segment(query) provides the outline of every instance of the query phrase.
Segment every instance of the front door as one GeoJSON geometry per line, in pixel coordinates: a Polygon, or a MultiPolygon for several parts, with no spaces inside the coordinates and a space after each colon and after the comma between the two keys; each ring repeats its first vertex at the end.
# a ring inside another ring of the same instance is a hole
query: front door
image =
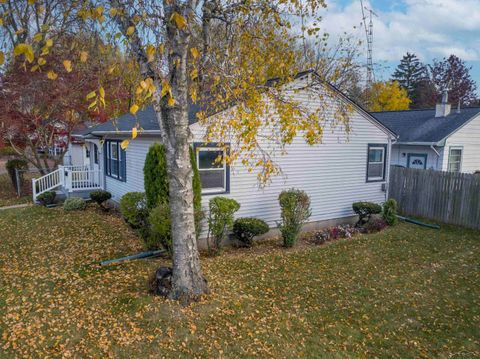
{"type": "Polygon", "coordinates": [[[408,156],[407,168],[422,169],[426,169],[427,165],[427,154],[419,154],[409,153],[408,156]]]}
{"type": "Polygon", "coordinates": [[[91,147],[92,149],[92,159],[93,169],[97,171],[99,170],[99,156],[100,156],[98,147],[97,145],[92,143],[91,147]]]}

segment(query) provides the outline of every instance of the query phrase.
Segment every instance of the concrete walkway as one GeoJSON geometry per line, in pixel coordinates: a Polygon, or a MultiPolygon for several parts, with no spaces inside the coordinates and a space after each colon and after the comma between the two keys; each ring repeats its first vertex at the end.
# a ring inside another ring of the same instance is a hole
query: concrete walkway
{"type": "Polygon", "coordinates": [[[28,207],[34,205],[31,203],[27,203],[25,204],[20,204],[8,206],[0,207],[0,210],[15,209],[19,208],[23,208],[28,207]]]}

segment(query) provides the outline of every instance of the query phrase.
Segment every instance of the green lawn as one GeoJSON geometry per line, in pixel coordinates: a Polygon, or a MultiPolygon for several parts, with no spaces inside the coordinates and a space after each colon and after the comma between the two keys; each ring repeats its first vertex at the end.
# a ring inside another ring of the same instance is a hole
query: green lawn
{"type": "Polygon", "coordinates": [[[403,224],[378,234],[339,241],[324,246],[302,245],[298,249],[284,250],[274,240],[250,250],[229,250],[220,257],[203,259],[203,267],[213,292],[202,302],[183,309],[177,303],[148,295],[146,287],[147,278],[163,260],[142,260],[100,269],[96,262],[141,250],[140,242],[117,217],[91,209],[85,212],[64,213],[62,209],[46,209],[39,206],[0,212],[0,357],[101,357],[124,358],[193,357],[269,357],[280,358],[317,357],[412,357],[474,358],[480,354],[480,232],[445,226],[439,231],[403,224]]]}

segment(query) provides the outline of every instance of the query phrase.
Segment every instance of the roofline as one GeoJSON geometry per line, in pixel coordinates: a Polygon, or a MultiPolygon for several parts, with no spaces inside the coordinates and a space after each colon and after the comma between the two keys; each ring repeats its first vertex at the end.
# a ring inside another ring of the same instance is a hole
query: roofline
{"type": "Polygon", "coordinates": [[[427,146],[443,146],[442,141],[434,142],[406,142],[398,141],[394,144],[403,145],[410,145],[427,146]]]}
{"type": "Polygon", "coordinates": [[[391,130],[372,115],[360,105],[335,86],[329,82],[322,79],[320,75],[315,71],[311,70],[313,74],[321,80],[325,84],[330,87],[337,93],[345,100],[351,104],[361,113],[366,116],[368,120],[376,125],[384,132],[389,135],[394,139],[398,139],[400,137],[396,133],[391,130]]]}
{"type": "Polygon", "coordinates": [[[445,143],[448,138],[457,132],[468,124],[476,118],[480,116],[480,112],[478,112],[460,126],[455,129],[439,141],[445,143]]]}

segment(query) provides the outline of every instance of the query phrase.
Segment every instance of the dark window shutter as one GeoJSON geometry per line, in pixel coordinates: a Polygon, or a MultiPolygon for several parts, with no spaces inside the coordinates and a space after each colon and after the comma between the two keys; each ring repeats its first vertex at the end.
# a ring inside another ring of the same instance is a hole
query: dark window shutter
{"type": "Polygon", "coordinates": [[[120,150],[121,158],[121,171],[120,169],[121,177],[122,181],[126,182],[126,151],[124,150],[120,150]]]}

